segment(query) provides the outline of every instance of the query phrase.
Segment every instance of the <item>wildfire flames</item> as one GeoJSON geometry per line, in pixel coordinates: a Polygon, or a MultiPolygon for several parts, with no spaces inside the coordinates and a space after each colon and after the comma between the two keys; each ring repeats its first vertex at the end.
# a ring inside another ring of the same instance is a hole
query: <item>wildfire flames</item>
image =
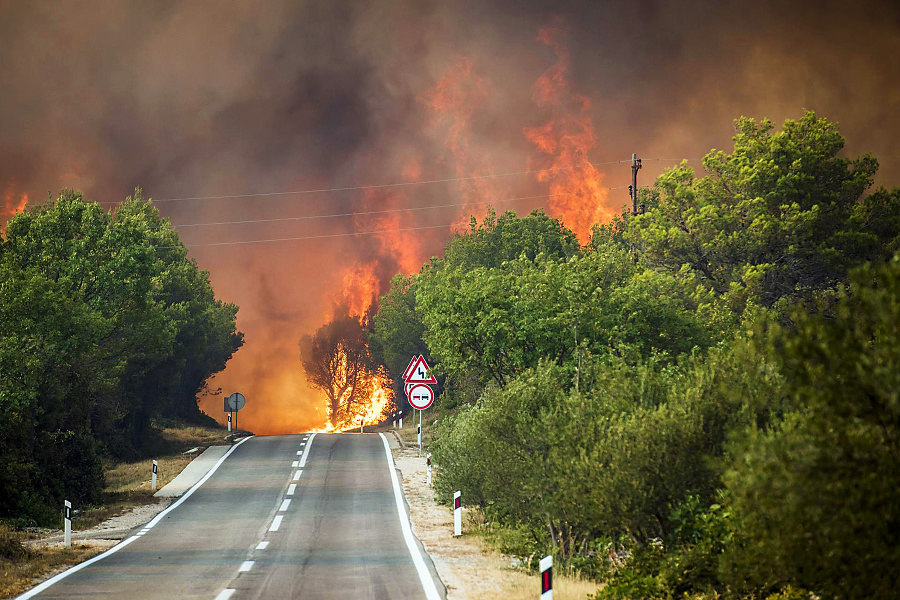
{"type": "Polygon", "coordinates": [[[538,174],[538,181],[549,182],[551,197],[549,201],[550,212],[558,217],[585,243],[590,240],[592,224],[608,222],[614,213],[607,205],[607,189],[603,184],[603,175],[590,162],[588,155],[597,142],[590,113],[591,103],[587,97],[571,92],[568,77],[570,57],[567,49],[560,40],[562,32],[558,25],[540,29],[538,40],[554,49],[557,61],[534,84],[533,99],[539,107],[550,111],[555,116],[545,125],[523,129],[524,134],[540,152],[553,160],[550,168],[538,174]]]}
{"type": "Polygon", "coordinates": [[[29,199],[27,193],[18,194],[14,190],[13,186],[9,186],[4,194],[2,210],[0,210],[0,234],[5,233],[6,229],[6,225],[9,220],[17,214],[23,212],[27,205],[29,199]],[[19,199],[16,199],[17,194],[19,199]]]}
{"type": "MultiPolygon", "coordinates": [[[[604,175],[590,163],[589,154],[597,145],[589,98],[572,91],[569,79],[570,55],[562,41],[563,31],[558,24],[540,29],[537,39],[554,50],[556,61],[533,85],[532,99],[538,108],[549,114],[549,120],[542,125],[522,128],[524,136],[542,156],[538,164],[530,164],[529,169],[540,169],[536,180],[550,187],[549,211],[575,232],[583,243],[589,241],[593,224],[607,222],[615,213],[607,204],[607,190],[604,186],[604,175]]],[[[442,140],[448,152],[442,162],[451,163],[458,179],[457,188],[463,205],[459,210],[455,228],[467,227],[471,215],[484,216],[485,203],[494,202],[510,193],[493,176],[497,171],[489,156],[478,150],[472,140],[472,122],[480,108],[490,99],[494,89],[491,82],[479,75],[472,57],[460,57],[431,88],[418,97],[428,112],[432,133],[442,140]]],[[[378,272],[385,260],[394,260],[396,270],[407,274],[418,271],[425,259],[420,237],[413,232],[394,231],[405,227],[403,211],[357,216],[357,226],[362,230],[384,230],[392,233],[378,236],[379,257],[347,267],[342,272],[340,290],[334,299],[336,304],[349,307],[350,315],[367,319],[387,281],[378,272]]],[[[362,418],[366,424],[378,423],[394,401],[389,379],[382,375],[372,375],[372,391],[362,418]]],[[[409,205],[405,194],[365,190],[364,201],[368,210],[389,210],[409,205]]],[[[418,160],[411,160],[401,171],[408,181],[421,178],[422,168],[418,160]]],[[[329,424],[322,431],[333,430],[329,424]]]]}

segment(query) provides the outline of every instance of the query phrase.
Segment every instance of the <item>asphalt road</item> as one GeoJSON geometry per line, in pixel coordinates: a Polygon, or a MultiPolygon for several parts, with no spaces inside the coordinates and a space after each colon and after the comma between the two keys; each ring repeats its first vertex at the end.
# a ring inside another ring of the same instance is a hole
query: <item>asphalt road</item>
{"type": "Polygon", "coordinates": [[[445,596],[429,560],[409,532],[407,517],[401,518],[385,441],[380,435],[326,435],[253,437],[238,446],[186,500],[123,542],[118,550],[45,588],[35,598],[189,598],[242,600],[246,598],[436,599],[445,596]]]}

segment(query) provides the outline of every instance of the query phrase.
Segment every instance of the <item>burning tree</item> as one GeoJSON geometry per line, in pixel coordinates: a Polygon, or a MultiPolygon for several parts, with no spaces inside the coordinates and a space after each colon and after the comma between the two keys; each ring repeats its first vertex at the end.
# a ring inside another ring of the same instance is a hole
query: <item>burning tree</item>
{"type": "Polygon", "coordinates": [[[348,315],[338,316],[318,329],[314,334],[303,336],[300,341],[301,361],[309,383],[325,392],[329,402],[328,409],[330,422],[334,427],[345,426],[354,422],[354,418],[366,412],[377,381],[365,338],[365,329],[362,319],[348,315]]]}

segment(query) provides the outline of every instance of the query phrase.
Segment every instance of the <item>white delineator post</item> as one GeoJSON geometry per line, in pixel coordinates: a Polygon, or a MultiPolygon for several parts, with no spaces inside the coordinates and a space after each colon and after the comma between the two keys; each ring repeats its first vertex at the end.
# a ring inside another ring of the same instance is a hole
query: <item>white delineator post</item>
{"type": "Polygon", "coordinates": [[[461,496],[461,491],[456,491],[454,494],[454,536],[461,536],[461,520],[462,515],[461,496]]]}
{"type": "Polygon", "coordinates": [[[360,425],[360,432],[361,434],[364,433],[364,422],[363,418],[361,418],[360,425]]]}
{"type": "Polygon", "coordinates": [[[431,457],[431,453],[428,453],[426,460],[427,467],[426,472],[426,485],[430,487],[432,484],[432,474],[431,457]]]}
{"type": "Polygon", "coordinates": [[[403,427],[403,416],[401,411],[399,418],[399,428],[402,429],[403,427]]]}
{"type": "Polygon", "coordinates": [[[71,505],[70,501],[66,500],[64,502],[64,544],[66,548],[71,548],[71,536],[72,532],[71,523],[71,505]]]}
{"type": "Polygon", "coordinates": [[[152,460],[152,471],[151,488],[154,493],[157,488],[157,479],[158,465],[156,460],[152,460]]]}
{"type": "Polygon", "coordinates": [[[540,600],[552,600],[552,568],[553,560],[552,556],[546,556],[540,560],[539,566],[541,574],[541,593],[540,600]]]}
{"type": "Polygon", "coordinates": [[[228,432],[231,432],[232,428],[232,415],[229,413],[227,416],[227,420],[228,432]]]}

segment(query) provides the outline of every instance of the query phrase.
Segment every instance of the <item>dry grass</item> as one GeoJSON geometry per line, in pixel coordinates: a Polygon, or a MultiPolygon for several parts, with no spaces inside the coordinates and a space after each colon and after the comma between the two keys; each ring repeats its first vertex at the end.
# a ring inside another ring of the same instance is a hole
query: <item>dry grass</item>
{"type": "Polygon", "coordinates": [[[4,525],[0,525],[0,598],[8,598],[20,594],[31,587],[40,580],[103,551],[110,544],[100,544],[80,543],[67,550],[60,545],[37,548],[23,546],[22,542],[27,536],[22,533],[14,531],[4,525]]]}
{"type": "MultiPolygon", "coordinates": [[[[477,514],[467,512],[462,535],[459,539],[452,536],[452,511],[447,507],[439,505],[434,501],[432,490],[425,485],[425,460],[416,456],[415,448],[396,452],[397,464],[403,475],[404,492],[410,505],[410,514],[414,531],[423,544],[448,589],[448,600],[483,600],[500,598],[512,600],[534,599],[539,596],[540,582],[538,576],[513,566],[511,558],[500,554],[486,543],[482,535],[472,532],[477,530],[477,514]]],[[[583,600],[598,590],[598,584],[554,572],[554,600],[583,600]]]]}
{"type": "MultiPolygon", "coordinates": [[[[91,528],[110,518],[121,515],[139,506],[156,503],[151,487],[152,479],[152,458],[134,462],[109,461],[104,466],[106,482],[102,502],[99,506],[86,507],[76,513],[73,523],[73,530],[77,531],[91,528]]],[[[165,455],[158,456],[157,490],[162,488],[178,475],[205,447],[230,443],[224,430],[193,425],[171,426],[160,428],[162,447],[166,449],[165,455]],[[186,454],[182,453],[195,447],[200,448],[197,452],[186,454]]]]}
{"type": "MultiPolygon", "coordinates": [[[[417,446],[417,436],[418,416],[417,411],[413,412],[417,414],[411,414],[406,416],[403,421],[403,428],[398,428],[397,431],[400,437],[407,446],[417,446]]],[[[423,442],[426,447],[431,437],[431,427],[434,420],[433,414],[427,410],[423,412],[423,442]]],[[[393,427],[388,427],[383,430],[387,431],[393,427]]]]}

